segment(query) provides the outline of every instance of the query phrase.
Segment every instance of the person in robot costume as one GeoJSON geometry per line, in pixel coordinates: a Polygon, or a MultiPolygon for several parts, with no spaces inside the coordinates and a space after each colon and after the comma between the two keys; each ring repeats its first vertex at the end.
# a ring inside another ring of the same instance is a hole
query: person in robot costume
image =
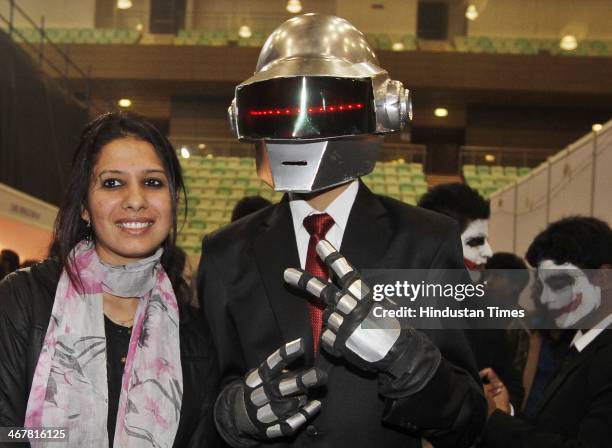
{"type": "Polygon", "coordinates": [[[358,178],[373,170],[383,134],[400,130],[412,116],[408,91],[384,71],[362,33],[345,20],[332,16],[308,14],[290,19],[274,31],[263,46],[254,76],[237,86],[229,112],[232,128],[240,140],[255,142],[258,175],[278,191],[288,192],[281,202],[239,220],[204,238],[197,293],[216,346],[224,386],[215,405],[215,424],[226,442],[236,447],[270,443],[295,446],[419,446],[423,437],[438,447],[468,447],[476,440],[484,424],[486,407],[471,354],[462,332],[402,330],[396,320],[366,331],[363,324],[373,303],[368,286],[359,278],[359,268],[456,268],[462,266],[459,235],[455,224],[447,218],[371,193],[358,178]],[[314,264],[324,272],[326,266],[333,272],[336,285],[317,274],[314,264]],[[313,308],[321,308],[319,300],[325,302],[325,311],[317,325],[313,308]],[[327,228],[314,230],[322,221],[327,228]]]}
{"type": "Polygon", "coordinates": [[[479,279],[487,261],[493,254],[491,247],[488,240],[489,232],[490,204],[477,191],[462,183],[438,184],[419,199],[418,206],[446,215],[456,220],[460,226],[464,263],[474,281],[479,279]]]}

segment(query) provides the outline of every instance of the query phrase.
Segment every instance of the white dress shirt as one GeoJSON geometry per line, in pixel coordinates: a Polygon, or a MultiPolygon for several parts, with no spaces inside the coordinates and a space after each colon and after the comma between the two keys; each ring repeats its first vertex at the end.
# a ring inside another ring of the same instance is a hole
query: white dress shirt
{"type": "Polygon", "coordinates": [[[588,345],[608,327],[612,324],[612,313],[605,318],[598,324],[591,329],[583,333],[582,330],[578,330],[575,335],[570,345],[575,347],[578,352],[582,352],[588,345]]]}
{"type": "Polygon", "coordinates": [[[334,224],[326,235],[326,239],[339,250],[341,245],[350,212],[354,203],[359,187],[359,182],[355,179],[326,209],[322,211],[314,209],[305,200],[299,199],[290,199],[290,206],[296,238],[296,242],[300,261],[301,268],[305,269],[308,246],[310,235],[304,227],[303,222],[304,218],[310,215],[315,214],[326,213],[334,219],[334,224]]]}

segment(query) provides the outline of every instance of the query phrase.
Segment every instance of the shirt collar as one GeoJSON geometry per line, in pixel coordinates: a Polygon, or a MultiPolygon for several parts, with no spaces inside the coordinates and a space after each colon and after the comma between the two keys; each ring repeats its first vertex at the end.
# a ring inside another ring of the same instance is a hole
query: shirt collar
{"type": "Polygon", "coordinates": [[[612,325],[612,313],[605,318],[598,324],[591,329],[585,332],[578,330],[574,336],[570,345],[575,347],[579,353],[581,352],[594,340],[609,326],[612,325]]]}
{"type": "Polygon", "coordinates": [[[355,179],[325,210],[321,211],[315,209],[308,204],[305,200],[299,199],[290,200],[290,206],[293,217],[302,227],[304,218],[312,214],[325,213],[329,214],[334,220],[335,224],[344,232],[346,227],[351,209],[356,198],[359,187],[359,182],[355,179]]]}

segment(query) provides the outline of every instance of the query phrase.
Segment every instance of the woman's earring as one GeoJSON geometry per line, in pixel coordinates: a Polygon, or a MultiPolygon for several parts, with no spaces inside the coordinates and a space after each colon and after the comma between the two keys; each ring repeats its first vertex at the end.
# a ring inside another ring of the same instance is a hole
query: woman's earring
{"type": "Polygon", "coordinates": [[[87,242],[91,242],[92,240],[93,231],[92,230],[91,223],[90,221],[86,221],[86,238],[87,242]]]}

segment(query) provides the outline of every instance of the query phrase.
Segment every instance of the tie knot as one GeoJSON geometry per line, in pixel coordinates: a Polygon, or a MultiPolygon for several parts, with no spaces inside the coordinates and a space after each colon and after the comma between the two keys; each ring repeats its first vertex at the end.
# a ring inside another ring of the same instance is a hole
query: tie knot
{"type": "Polygon", "coordinates": [[[310,215],[304,218],[303,223],[304,227],[310,235],[318,240],[323,239],[334,223],[334,221],[332,217],[326,213],[316,214],[310,215]]]}

